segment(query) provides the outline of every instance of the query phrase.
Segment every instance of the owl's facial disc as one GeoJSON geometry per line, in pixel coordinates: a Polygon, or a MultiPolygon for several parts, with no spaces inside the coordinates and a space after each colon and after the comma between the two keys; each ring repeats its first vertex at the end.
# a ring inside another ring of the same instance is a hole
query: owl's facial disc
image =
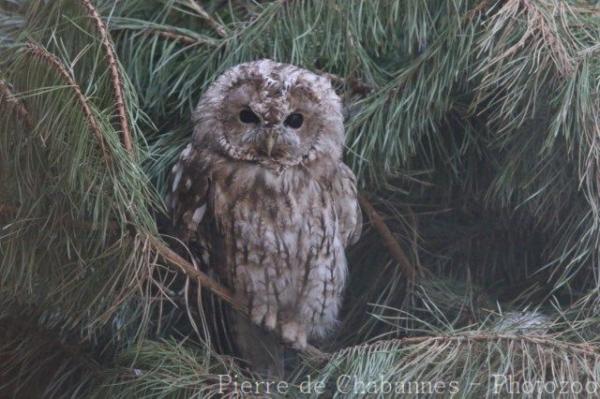
{"type": "Polygon", "coordinates": [[[340,159],[342,154],[344,135],[342,104],[328,79],[292,65],[279,63],[269,60],[259,60],[235,66],[224,72],[204,93],[193,115],[195,140],[199,145],[208,147],[234,160],[259,163],[269,167],[289,166],[319,160],[323,158],[340,159]]]}
{"type": "Polygon", "coordinates": [[[217,83],[214,90],[221,89],[223,94],[214,102],[204,102],[208,109],[217,106],[214,113],[218,126],[215,130],[220,136],[216,144],[224,152],[234,159],[257,162],[275,163],[288,165],[301,163],[315,153],[322,153],[325,157],[340,157],[343,138],[343,127],[339,99],[328,82],[311,73],[292,66],[265,61],[260,61],[253,64],[243,65],[232,69],[231,78],[226,74],[217,83]]]}

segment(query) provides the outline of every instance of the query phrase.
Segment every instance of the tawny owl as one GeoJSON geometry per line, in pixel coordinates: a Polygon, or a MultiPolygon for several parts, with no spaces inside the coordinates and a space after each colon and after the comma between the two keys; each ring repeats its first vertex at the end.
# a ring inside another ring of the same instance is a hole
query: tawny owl
{"type": "Polygon", "coordinates": [[[196,241],[209,257],[209,265],[249,308],[253,324],[237,319],[235,340],[241,351],[252,362],[264,351],[266,330],[299,349],[306,347],[307,340],[322,337],[335,326],[347,272],[344,248],[358,239],[361,228],[361,215],[357,200],[355,177],[341,159],[344,140],[344,130],[341,102],[328,79],[297,67],[268,60],[262,60],[238,65],[226,71],[206,90],[193,115],[194,130],[191,142],[182,152],[172,171],[170,193],[167,199],[178,234],[185,242],[196,241]]]}

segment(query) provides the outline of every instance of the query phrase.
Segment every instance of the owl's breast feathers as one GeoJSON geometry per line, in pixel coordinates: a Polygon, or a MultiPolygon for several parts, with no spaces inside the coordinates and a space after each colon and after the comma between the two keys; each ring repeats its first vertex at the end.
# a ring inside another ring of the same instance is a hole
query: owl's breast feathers
{"type": "Polygon", "coordinates": [[[257,210],[267,210],[272,219],[276,220],[286,212],[289,217],[298,212],[302,213],[303,209],[298,208],[298,200],[305,206],[310,198],[317,207],[332,207],[335,213],[339,236],[344,246],[355,243],[361,235],[362,217],[357,198],[356,179],[351,170],[341,161],[329,159],[314,161],[315,167],[308,168],[304,165],[286,169],[280,174],[258,165],[246,162],[232,162],[216,154],[201,150],[189,144],[181,153],[178,161],[171,170],[169,190],[166,201],[179,237],[187,241],[194,240],[201,222],[207,220],[216,221],[222,234],[228,221],[228,210],[235,205],[240,205],[245,202],[256,205],[257,210]]]}
{"type": "Polygon", "coordinates": [[[190,145],[182,152],[179,162],[173,167],[171,191],[168,202],[178,234],[184,241],[200,241],[204,247],[212,247],[210,262],[227,282],[249,303],[254,321],[273,329],[276,324],[303,323],[309,335],[321,335],[334,324],[339,307],[346,273],[345,247],[359,238],[361,227],[361,215],[357,200],[355,178],[350,169],[340,161],[323,157],[312,164],[286,168],[280,174],[261,165],[247,162],[234,162],[219,155],[194,148],[190,145]],[[207,231],[215,233],[207,238],[207,231]]]}

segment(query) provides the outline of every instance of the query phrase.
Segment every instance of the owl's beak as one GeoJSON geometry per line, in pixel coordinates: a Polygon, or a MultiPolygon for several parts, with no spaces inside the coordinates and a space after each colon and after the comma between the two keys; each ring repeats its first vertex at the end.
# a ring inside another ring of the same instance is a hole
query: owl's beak
{"type": "Polygon", "coordinates": [[[268,157],[270,157],[274,146],[276,143],[278,135],[277,134],[273,132],[269,132],[266,137],[265,140],[265,149],[268,157]]]}

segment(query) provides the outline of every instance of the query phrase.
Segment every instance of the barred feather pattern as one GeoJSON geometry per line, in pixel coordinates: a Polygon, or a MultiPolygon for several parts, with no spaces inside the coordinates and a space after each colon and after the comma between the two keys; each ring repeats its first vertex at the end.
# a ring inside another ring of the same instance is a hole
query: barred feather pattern
{"type": "Polygon", "coordinates": [[[209,87],[197,107],[194,118],[195,131],[191,142],[182,152],[172,171],[168,203],[178,235],[186,242],[196,241],[208,256],[205,260],[248,306],[253,323],[276,334],[299,349],[305,348],[308,339],[323,337],[335,326],[347,273],[345,247],[360,237],[362,218],[358,204],[355,176],[341,160],[344,132],[340,100],[327,79],[294,66],[262,60],[237,66],[226,72],[209,87]],[[302,115],[301,126],[288,126],[287,118],[294,113],[302,115]],[[241,111],[252,112],[256,117],[254,123],[240,121],[241,111]],[[268,137],[276,137],[274,146],[265,150],[268,137]]]}

